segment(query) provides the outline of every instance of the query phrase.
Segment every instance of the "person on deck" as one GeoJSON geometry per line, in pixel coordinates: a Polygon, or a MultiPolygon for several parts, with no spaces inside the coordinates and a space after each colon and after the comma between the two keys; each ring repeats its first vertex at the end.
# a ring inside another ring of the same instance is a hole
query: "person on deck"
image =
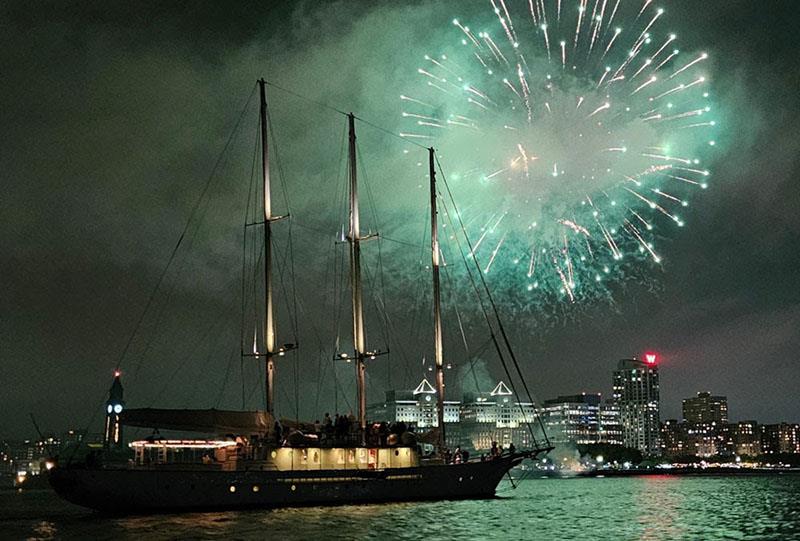
{"type": "Polygon", "coordinates": [[[283,441],[283,429],[279,421],[276,419],[274,426],[274,434],[276,445],[281,446],[283,441]]]}
{"type": "Polygon", "coordinates": [[[498,446],[497,441],[492,441],[490,452],[490,455],[492,459],[499,457],[501,453],[501,449],[498,446]]]}

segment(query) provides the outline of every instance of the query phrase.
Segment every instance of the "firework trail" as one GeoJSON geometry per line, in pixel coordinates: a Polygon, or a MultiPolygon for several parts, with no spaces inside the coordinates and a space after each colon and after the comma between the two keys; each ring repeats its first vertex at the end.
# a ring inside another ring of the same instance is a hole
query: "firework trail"
{"type": "Polygon", "coordinates": [[[486,19],[473,27],[456,18],[444,35],[450,42],[435,55],[424,55],[417,85],[401,98],[404,137],[436,146],[453,186],[482,271],[525,306],[559,300],[569,303],[609,294],[609,284],[627,279],[663,262],[655,241],[668,236],[672,227],[684,227],[682,212],[693,192],[707,188],[711,174],[702,162],[704,150],[714,146],[717,126],[710,97],[707,53],[680,51],[676,34],[659,28],[668,15],[652,1],[596,0],[511,2],[490,0],[486,19]]]}

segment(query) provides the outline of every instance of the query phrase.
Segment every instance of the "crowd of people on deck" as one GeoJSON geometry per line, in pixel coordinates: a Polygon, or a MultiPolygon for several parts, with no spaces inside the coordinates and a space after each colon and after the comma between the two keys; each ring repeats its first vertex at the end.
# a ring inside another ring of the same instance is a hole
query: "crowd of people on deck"
{"type": "MultiPolygon", "coordinates": [[[[337,413],[333,416],[326,412],[322,420],[317,420],[311,425],[304,426],[302,431],[298,428],[285,428],[277,419],[274,424],[271,438],[277,445],[318,445],[324,447],[361,445],[361,432],[356,417],[351,413],[347,415],[337,413]]],[[[416,446],[417,438],[413,427],[401,421],[390,423],[384,422],[368,422],[366,432],[364,436],[365,442],[368,446],[382,447],[399,445],[410,446],[416,446]]]]}
{"type": "MultiPolygon", "coordinates": [[[[276,419],[273,429],[273,440],[279,445],[317,445],[322,447],[351,446],[361,444],[361,434],[357,420],[352,412],[347,415],[337,413],[333,416],[326,412],[321,422],[317,420],[311,425],[305,426],[305,433],[296,428],[285,429],[276,419]]],[[[398,445],[416,447],[418,438],[413,426],[401,421],[390,423],[384,422],[368,422],[364,439],[367,446],[382,447],[390,447],[398,445]]],[[[452,451],[448,448],[442,449],[441,456],[446,464],[460,464],[468,462],[470,458],[469,451],[458,446],[452,451]]],[[[492,441],[489,451],[480,455],[480,461],[498,459],[506,453],[513,454],[517,451],[512,442],[505,449],[498,445],[498,441],[492,441]]]]}

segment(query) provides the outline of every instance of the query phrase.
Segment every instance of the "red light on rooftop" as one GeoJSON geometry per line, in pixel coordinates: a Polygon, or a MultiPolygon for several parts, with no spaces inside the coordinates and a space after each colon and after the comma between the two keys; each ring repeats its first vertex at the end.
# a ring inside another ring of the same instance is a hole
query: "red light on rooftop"
{"type": "Polygon", "coordinates": [[[645,353],[644,357],[647,364],[653,365],[657,363],[657,354],[655,353],[645,353]]]}

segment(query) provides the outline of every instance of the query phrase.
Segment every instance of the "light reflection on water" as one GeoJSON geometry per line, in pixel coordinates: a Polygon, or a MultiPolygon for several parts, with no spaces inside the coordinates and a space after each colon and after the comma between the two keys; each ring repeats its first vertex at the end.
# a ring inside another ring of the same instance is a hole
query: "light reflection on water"
{"type": "Polygon", "coordinates": [[[372,539],[414,540],[419,539],[491,539],[698,540],[735,539],[758,540],[800,540],[800,475],[692,478],[663,476],[595,479],[547,479],[522,482],[518,489],[493,500],[396,504],[272,510],[121,517],[106,517],[66,504],[49,491],[0,492],[0,537],[12,539],[184,539],[372,539]]]}

